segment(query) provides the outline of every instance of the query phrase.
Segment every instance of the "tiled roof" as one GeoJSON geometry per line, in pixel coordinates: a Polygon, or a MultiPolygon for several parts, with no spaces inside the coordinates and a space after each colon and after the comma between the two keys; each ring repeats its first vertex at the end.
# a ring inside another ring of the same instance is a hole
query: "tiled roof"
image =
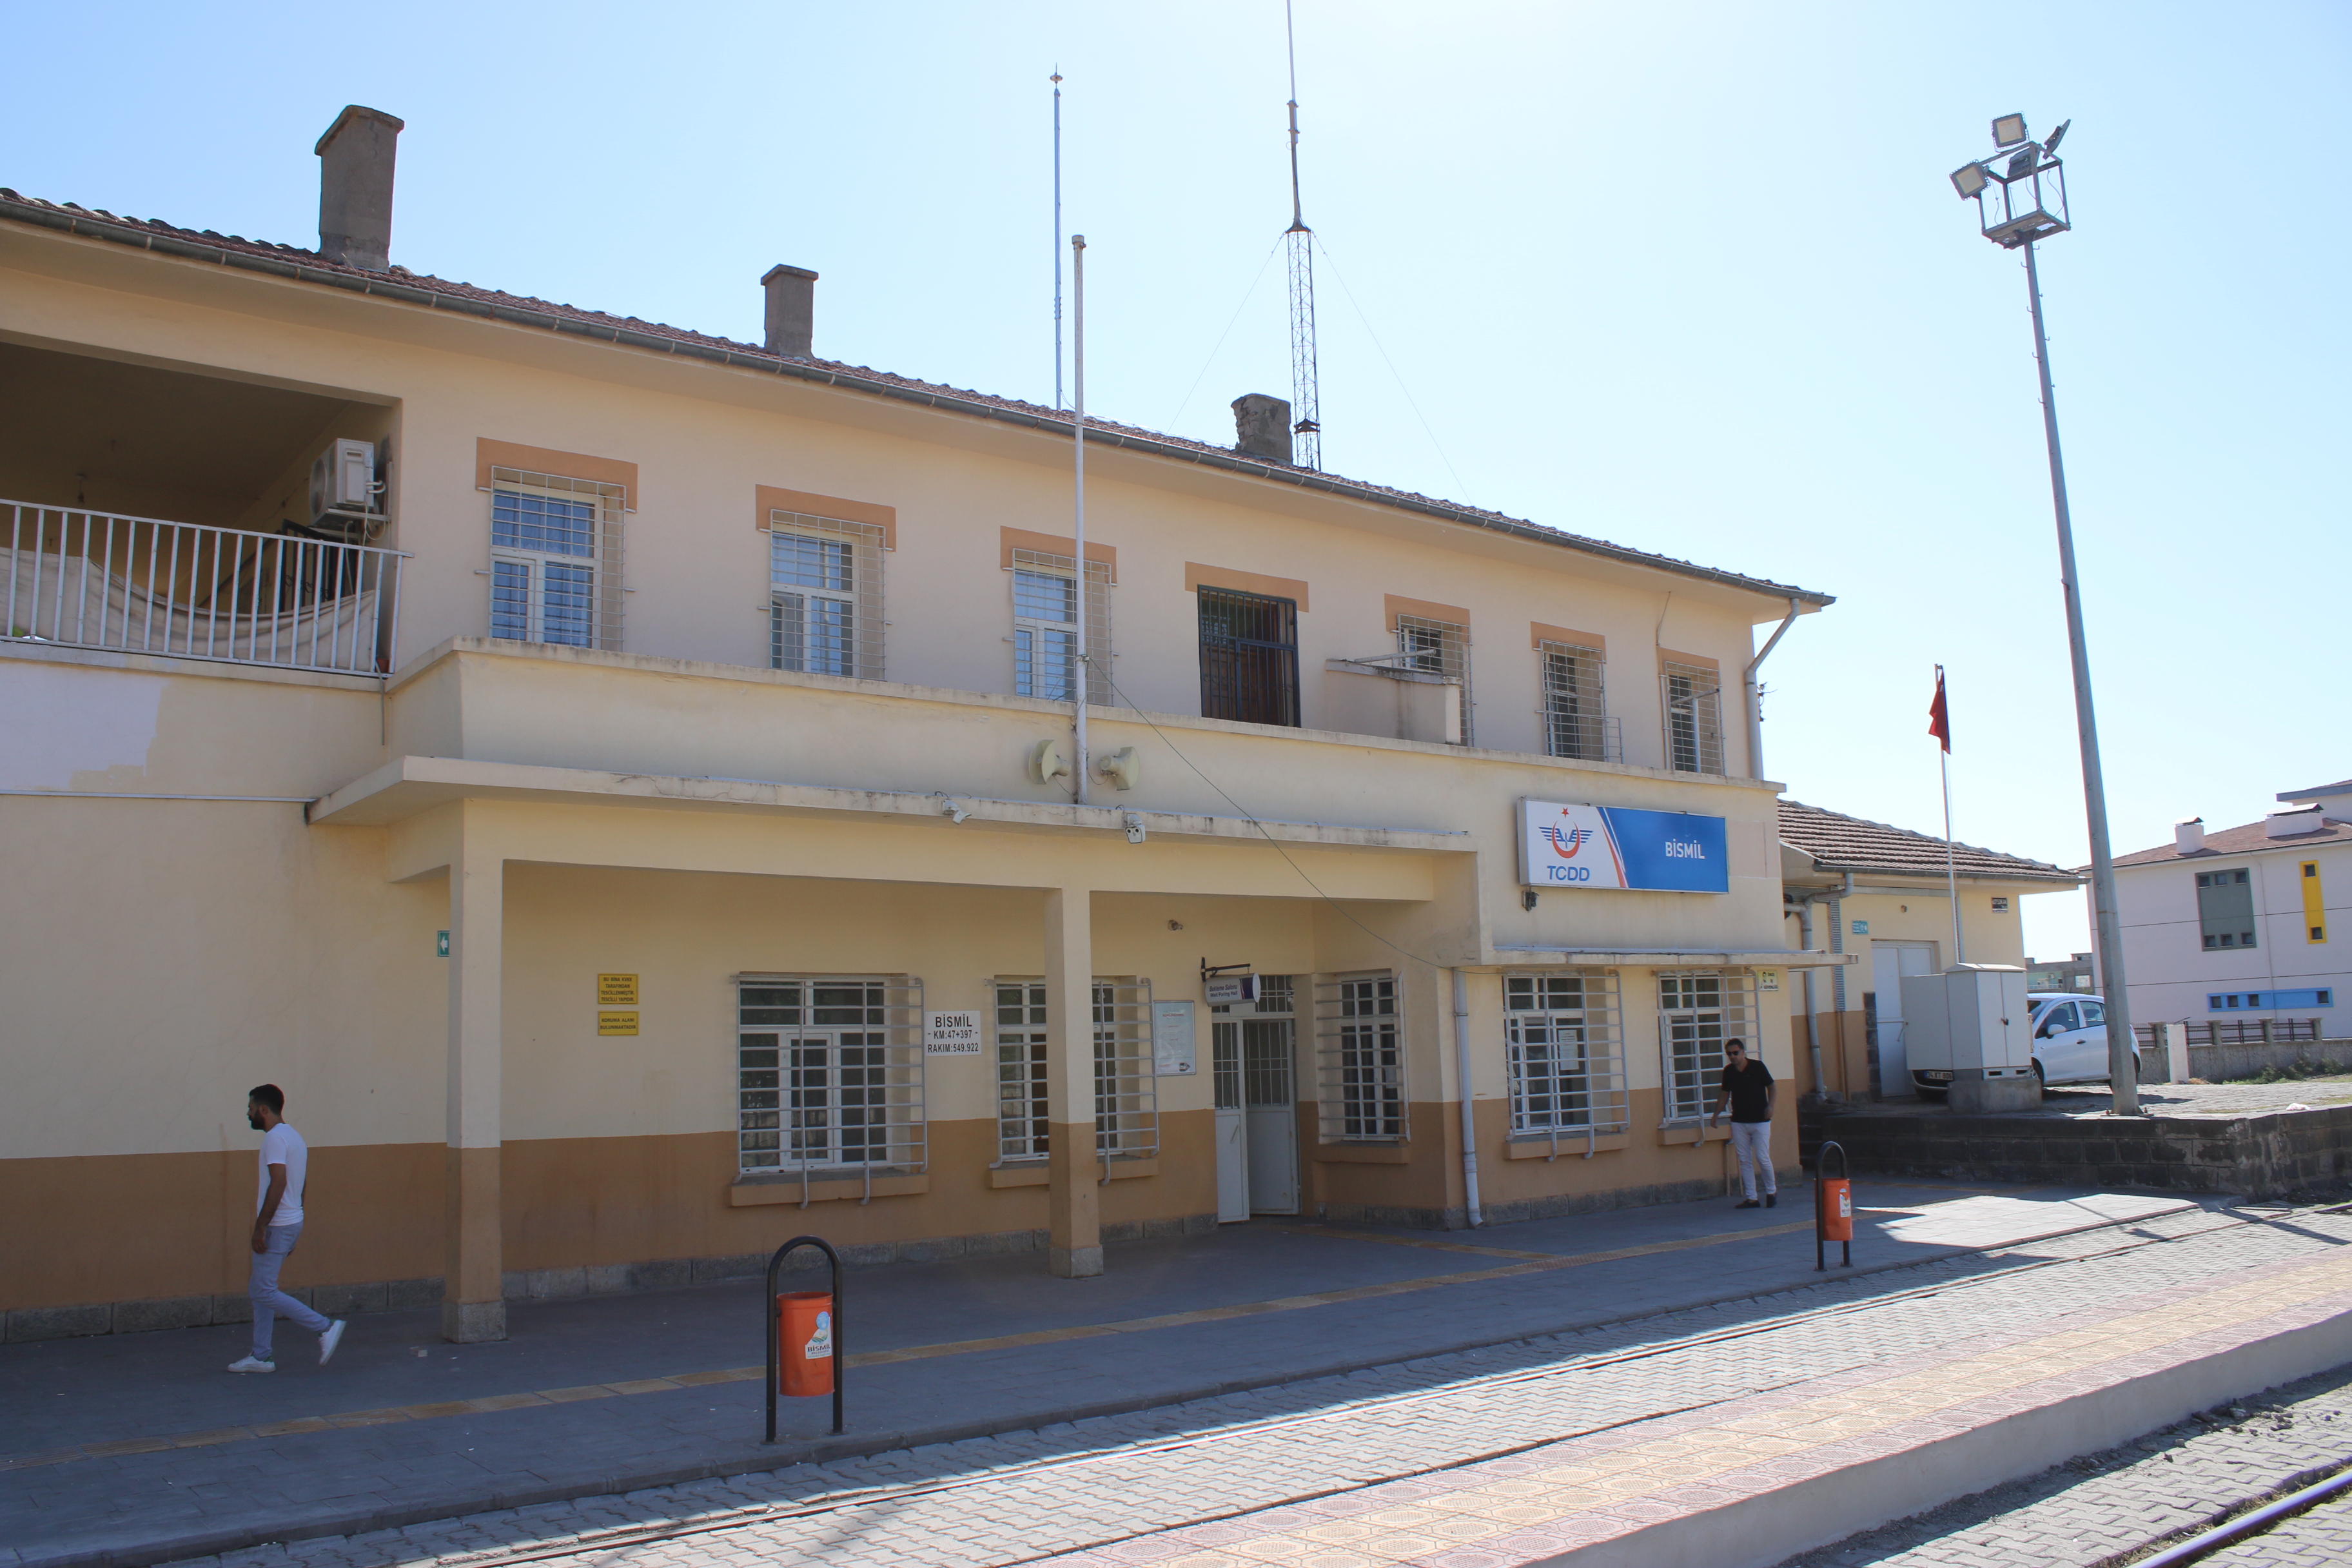
{"type": "Polygon", "coordinates": [[[2169,845],[2115,858],[2118,868],[2184,860],[2202,860],[2263,850],[2290,850],[2315,845],[2352,841],[2352,825],[2323,815],[2327,829],[2284,838],[2271,838],[2263,822],[2205,833],[2203,850],[2187,855],[2169,845]]]}
{"type": "MultiPolygon", "coordinates": [[[[1811,857],[1817,868],[1829,872],[1943,877],[1947,868],[1946,842],[1940,838],[1782,799],[1778,805],[1781,842],[1811,857]]],[[[2049,882],[2071,886],[2082,880],[2078,874],[2056,866],[1963,844],[1953,845],[1952,865],[1960,877],[2049,882]]]]}
{"type": "MultiPolygon", "coordinates": [[[[686,355],[1065,433],[1074,426],[1068,412],[968,389],[960,389],[838,362],[785,357],[756,345],[631,317],[621,317],[416,273],[396,265],[381,274],[329,260],[314,251],[48,202],[0,186],[0,217],[190,258],[260,271],[430,308],[447,309],[635,347],[686,355]]],[[[1087,441],[1139,449],[1466,524],[1759,594],[1825,607],[1834,596],[1616,544],[1417,493],[1244,457],[1234,450],[1088,416],[1087,441]]]]}

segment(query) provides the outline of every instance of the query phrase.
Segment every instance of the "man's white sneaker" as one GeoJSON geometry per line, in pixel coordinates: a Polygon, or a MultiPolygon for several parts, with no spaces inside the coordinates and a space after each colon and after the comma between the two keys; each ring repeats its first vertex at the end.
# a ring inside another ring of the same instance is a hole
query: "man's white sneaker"
{"type": "Polygon", "coordinates": [[[345,1320],[334,1320],[320,1337],[320,1362],[322,1365],[331,1360],[339,1345],[347,1325],[345,1320]]]}
{"type": "Polygon", "coordinates": [[[228,1372],[240,1373],[272,1373],[276,1370],[274,1362],[258,1359],[249,1354],[226,1367],[228,1372]]]}

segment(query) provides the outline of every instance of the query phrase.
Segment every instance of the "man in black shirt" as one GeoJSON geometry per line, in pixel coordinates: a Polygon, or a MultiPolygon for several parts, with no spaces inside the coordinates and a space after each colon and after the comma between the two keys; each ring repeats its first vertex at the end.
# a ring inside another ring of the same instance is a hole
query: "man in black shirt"
{"type": "Polygon", "coordinates": [[[1746,1194],[1738,1208],[1759,1208],[1757,1172],[1760,1167],[1764,1186],[1763,1207],[1777,1206],[1777,1185],[1769,1148],[1774,1096],[1774,1079],[1764,1064],[1748,1057],[1740,1039],[1727,1040],[1720,1098],[1708,1125],[1716,1125],[1727,1107],[1732,1113],[1732,1140],[1746,1194]]]}

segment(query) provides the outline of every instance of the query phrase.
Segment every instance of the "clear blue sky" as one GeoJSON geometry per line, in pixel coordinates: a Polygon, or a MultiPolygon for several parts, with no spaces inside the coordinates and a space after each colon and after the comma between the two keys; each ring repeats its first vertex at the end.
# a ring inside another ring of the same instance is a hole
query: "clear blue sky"
{"type": "MultiPolygon", "coordinates": [[[[2044,272],[2118,851],[2166,842],[2175,817],[2252,821],[2279,789],[2352,775],[2346,717],[2347,241],[2344,156],[2352,144],[2352,9],[2340,5],[1423,5],[1298,0],[1307,216],[1329,249],[1321,298],[1327,468],[1837,595],[1768,665],[1768,763],[1800,800],[1931,831],[1940,818],[1934,744],[1923,732],[1933,663],[1951,668],[1958,837],[2065,864],[2087,855],[2022,272],[1982,238],[1944,176],[1990,149],[1990,116],[2022,110],[2038,132],[2063,117],[2077,230],[2046,247],[2044,272]]],[[[1260,268],[1288,221],[1280,0],[1197,0],[1182,5],[404,5],[394,11],[90,4],[17,9],[10,52],[36,63],[0,99],[0,182],[34,195],[259,238],[315,242],[317,136],[347,100],[404,117],[393,256],[414,269],[747,338],[760,335],[759,275],[778,259],[818,268],[817,352],[956,384],[1050,400],[1049,71],[1066,74],[1066,214],[1089,238],[1089,405],[1105,416],[1228,443],[1234,395],[1289,390],[1280,262],[1260,268]]],[[[2032,952],[2085,946],[2080,900],[2042,897],[2025,906],[2032,952]]]]}

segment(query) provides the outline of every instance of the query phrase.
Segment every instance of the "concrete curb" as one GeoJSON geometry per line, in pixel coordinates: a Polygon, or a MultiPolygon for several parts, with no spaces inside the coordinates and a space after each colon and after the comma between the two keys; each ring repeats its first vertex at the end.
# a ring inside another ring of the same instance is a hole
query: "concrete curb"
{"type": "MultiPolygon", "coordinates": [[[[1761,1300],[1818,1284],[1911,1269],[2074,1235],[2136,1225],[2162,1215],[2086,1224],[1980,1247],[1956,1248],[1934,1258],[1896,1260],[1840,1268],[1766,1293],[1746,1289],[1654,1310],[1539,1331],[1461,1340],[1409,1355],[1334,1360],[1321,1365],[1007,1417],[764,1447],[753,1444],[698,1464],[638,1471],[541,1472],[543,1485],[448,1493],[379,1508],[330,1508],[281,1514],[277,1519],[139,1539],[89,1537],[70,1549],[49,1552],[21,1546],[12,1554],[0,1549],[0,1564],[9,1568],[141,1568],[290,1541],[369,1533],[471,1514],[685,1484],[1047,1427],[1390,1367],[1410,1367],[1429,1360],[1570,1333],[1580,1333],[1745,1300],[1761,1300]]],[[[1730,1559],[1708,1559],[1703,1568],[1717,1568],[1730,1559]]]]}
{"type": "Polygon", "coordinates": [[[2116,1447],[2205,1409],[2338,1367],[2352,1360],[2352,1314],[2338,1314],[1995,1420],[1948,1437],[1701,1512],[1683,1515],[1616,1538],[1539,1560],[1529,1568],[1769,1568],[1791,1556],[2008,1482],[2038,1474],[2079,1455],[2116,1447]]]}

